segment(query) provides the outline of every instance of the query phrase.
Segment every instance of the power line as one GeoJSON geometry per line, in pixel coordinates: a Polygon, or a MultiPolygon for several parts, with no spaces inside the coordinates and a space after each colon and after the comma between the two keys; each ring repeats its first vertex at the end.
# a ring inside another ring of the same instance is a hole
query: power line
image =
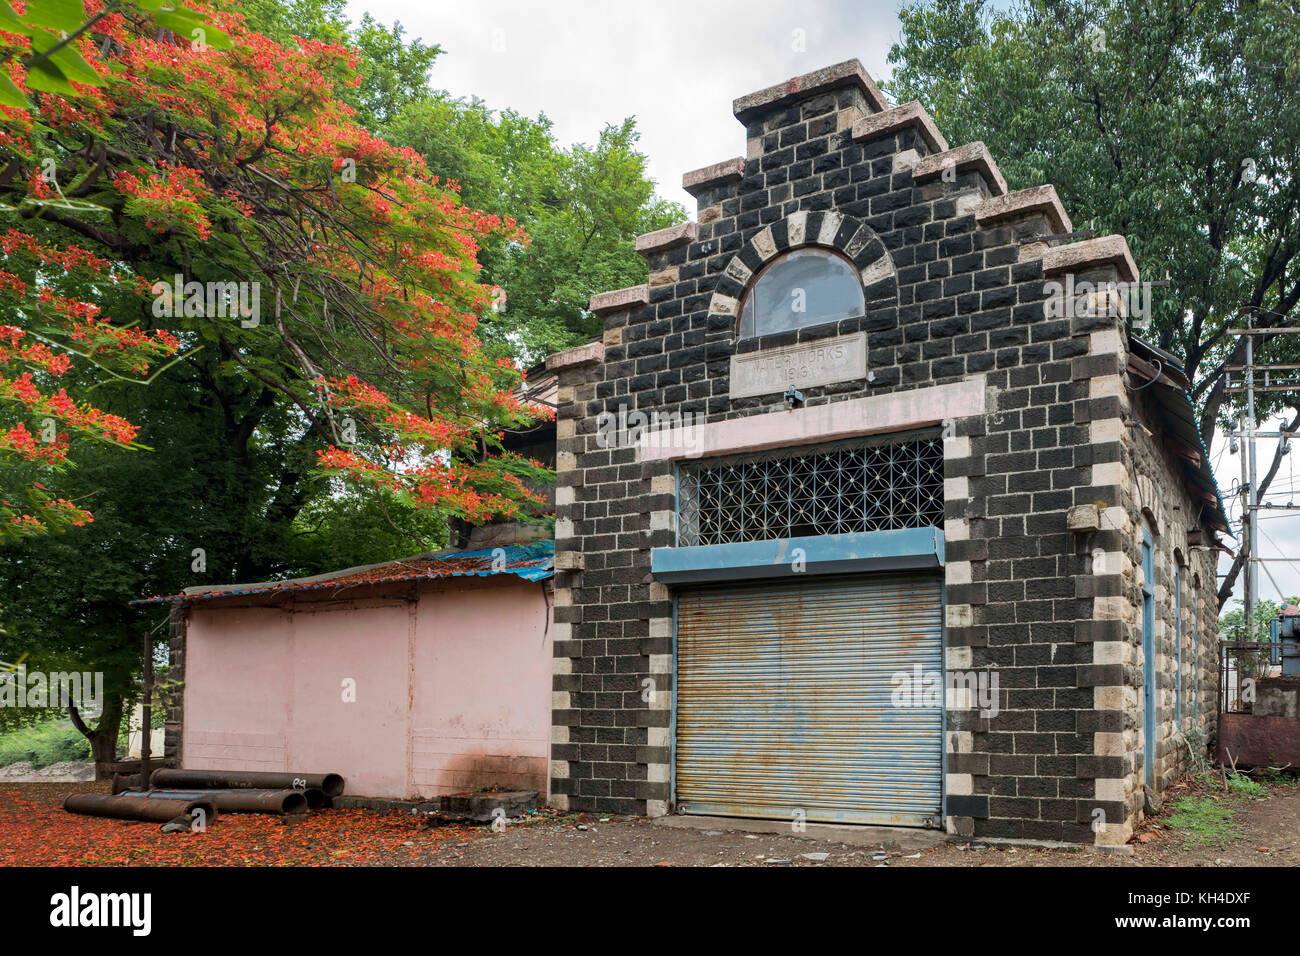
{"type": "MultiPolygon", "coordinates": [[[[1300,384],[1290,382],[1297,366],[1289,366],[1290,375],[1283,375],[1288,385],[1280,386],[1271,383],[1270,372],[1278,370],[1266,365],[1259,368],[1264,377],[1263,385],[1256,386],[1255,337],[1262,334],[1286,334],[1300,332],[1300,328],[1271,327],[1267,329],[1253,327],[1255,315],[1246,316],[1246,327],[1227,330],[1232,336],[1245,336],[1245,365],[1228,367],[1225,383],[1228,391],[1244,393],[1246,397],[1245,414],[1240,418],[1242,490],[1246,493],[1242,505],[1242,553],[1245,559],[1241,568],[1245,574],[1245,619],[1252,621],[1258,592],[1257,568],[1262,568],[1276,587],[1267,566],[1260,561],[1257,534],[1268,537],[1256,522],[1260,519],[1260,496],[1258,492],[1256,444],[1258,437],[1255,396],[1257,388],[1265,392],[1278,391],[1300,384]],[[1241,372],[1244,378],[1234,386],[1231,372],[1241,372]]],[[[1275,507],[1282,510],[1300,510],[1289,502],[1275,507]]],[[[1288,467],[1294,483],[1294,465],[1288,467]]],[[[1294,568],[1295,564],[1289,559],[1283,559],[1294,568]]],[[[1290,438],[1278,435],[1284,443],[1290,438]]],[[[1284,488],[1280,493],[1295,493],[1284,488]]],[[[1271,501],[1267,510],[1274,510],[1271,501]]]]}
{"type": "Polygon", "coordinates": [[[1285,604],[1288,599],[1269,571],[1266,565],[1260,565],[1278,593],[1278,596],[1285,604]]]}
{"type": "Polygon", "coordinates": [[[1292,559],[1285,556],[1285,554],[1281,554],[1282,550],[1271,537],[1261,528],[1260,531],[1261,535],[1280,552],[1280,557],[1298,573],[1300,573],[1300,567],[1292,559]]]}

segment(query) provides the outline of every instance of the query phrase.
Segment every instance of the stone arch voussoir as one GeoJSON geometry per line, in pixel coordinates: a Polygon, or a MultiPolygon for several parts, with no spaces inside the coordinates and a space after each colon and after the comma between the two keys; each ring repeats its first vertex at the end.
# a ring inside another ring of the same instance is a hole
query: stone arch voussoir
{"type": "Polygon", "coordinates": [[[834,211],[805,211],[795,213],[760,230],[729,261],[716,285],[709,306],[709,316],[738,318],[741,301],[755,277],[765,265],[784,253],[801,247],[816,246],[838,251],[852,262],[862,282],[868,312],[883,305],[896,305],[898,296],[897,271],[889,251],[874,230],[860,219],[834,211]]]}

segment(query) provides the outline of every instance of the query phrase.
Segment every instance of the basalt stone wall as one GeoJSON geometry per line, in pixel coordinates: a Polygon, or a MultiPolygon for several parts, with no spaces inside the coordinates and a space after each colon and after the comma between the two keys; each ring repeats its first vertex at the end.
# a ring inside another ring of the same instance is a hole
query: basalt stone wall
{"type": "MultiPolygon", "coordinates": [[[[1130,507],[1133,540],[1140,543],[1142,517],[1154,529],[1153,546],[1155,623],[1156,726],[1155,773],[1159,791],[1188,769],[1190,752],[1204,752],[1203,742],[1213,736],[1217,707],[1217,553],[1196,530],[1198,506],[1183,483],[1172,480],[1182,467],[1164,439],[1165,428],[1152,397],[1143,393],[1131,393],[1136,418],[1143,424],[1129,429],[1131,463],[1135,492],[1130,507]]],[[[1126,595],[1137,603],[1127,642],[1131,650],[1128,674],[1133,695],[1140,704],[1144,667],[1140,622],[1141,592],[1139,575],[1134,574],[1126,595]]],[[[1134,791],[1140,790],[1142,769],[1140,723],[1138,718],[1134,791]]],[[[1133,555],[1140,572],[1140,551],[1133,555]]]]}
{"type": "Polygon", "coordinates": [[[1070,229],[1050,187],[1007,196],[1002,178],[980,143],[951,150],[915,103],[891,110],[852,69],[837,87],[817,89],[803,77],[785,86],[798,92],[736,101],[747,136],[747,155],[685,177],[699,204],[697,221],[645,239],[648,284],[593,299],[605,322],[604,341],[551,358],[559,374],[556,619],[552,791],[555,803],[577,810],[658,814],[670,811],[672,594],[650,574],[650,548],[675,545],[674,468],[663,460],[641,460],[635,446],[609,447],[598,433],[601,416],[629,409],[711,423],[781,408],[782,394],[730,398],[732,355],[862,331],[867,337],[870,378],[804,389],[807,406],[975,380],[985,389],[985,413],[952,420],[945,442],[946,662],[949,669],[996,669],[1001,689],[997,716],[949,706],[945,787],[949,830],[978,836],[1121,843],[1132,823],[1130,739],[1123,735],[1128,663],[1101,649],[1126,640],[1123,577],[1094,574],[1093,551],[1131,553],[1124,527],[1086,537],[1066,528],[1070,508],[1104,501],[1125,512],[1131,483],[1124,462],[1123,396],[1115,387],[1126,361],[1121,316],[1047,317],[1044,306],[1046,272],[1103,280],[1130,278],[1131,259],[1110,240],[1065,245],[1048,237],[1070,229]],[[755,272],[782,252],[805,244],[836,249],[860,268],[868,307],[864,317],[738,343],[736,313],[755,272]],[[1112,825],[1107,836],[1094,831],[1098,807],[1112,825]]]}
{"type": "Polygon", "coordinates": [[[166,685],[162,693],[166,708],[164,737],[165,743],[164,756],[179,766],[182,758],[183,724],[183,702],[186,656],[186,623],[185,608],[179,604],[172,604],[169,618],[169,662],[166,685]]]}

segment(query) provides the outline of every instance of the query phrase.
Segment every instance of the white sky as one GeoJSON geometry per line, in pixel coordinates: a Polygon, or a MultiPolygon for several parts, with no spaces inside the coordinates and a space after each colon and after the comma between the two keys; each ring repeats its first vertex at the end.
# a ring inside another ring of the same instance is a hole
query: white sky
{"type": "MultiPolygon", "coordinates": [[[[662,197],[682,203],[693,216],[695,203],[680,187],[682,173],[745,153],[744,130],[731,114],[732,99],[815,69],[856,57],[877,82],[888,76],[887,53],[900,34],[895,0],[744,0],[661,0],[655,3],[500,0],[349,0],[347,9],[355,22],[367,10],[381,23],[401,22],[409,35],[444,48],[431,77],[432,86],[458,96],[476,95],[493,108],[511,108],[528,115],[547,113],[559,143],[594,142],[605,124],[636,116],[651,174],[662,197]]],[[[1294,555],[1300,535],[1300,513],[1284,518],[1280,512],[1262,515],[1262,556],[1294,555]]],[[[1228,454],[1226,438],[1216,437],[1210,456],[1231,518],[1240,519],[1241,507],[1232,493],[1240,476],[1240,457],[1228,454]]],[[[1300,561],[1267,563],[1277,587],[1261,572],[1260,598],[1300,593],[1300,561]]],[[[1285,460],[1267,500],[1300,503],[1300,462],[1300,447],[1285,460]]],[[[1261,477],[1271,461],[1275,440],[1260,440],[1256,454],[1261,477]]],[[[1276,422],[1259,426],[1276,430],[1276,422]]]]}
{"type": "Polygon", "coordinates": [[[636,116],[651,174],[664,198],[682,203],[692,215],[695,201],[680,189],[682,173],[745,153],[744,127],[731,115],[732,99],[800,74],[856,56],[876,81],[887,71],[886,56],[899,31],[894,0],[744,0],[659,0],[655,3],[503,0],[349,0],[348,11],[355,23],[366,10],[382,23],[400,22],[409,35],[444,48],[432,74],[432,85],[458,96],[476,95],[494,108],[508,107],[533,117],[544,111],[554,122],[559,143],[594,142],[605,124],[636,116]],[[802,31],[804,52],[796,51],[797,31],[802,31]]]}
{"type": "MultiPolygon", "coordinates": [[[[1300,560],[1294,560],[1297,553],[1296,543],[1300,538],[1300,511],[1279,510],[1261,512],[1257,527],[1261,530],[1258,552],[1264,558],[1292,557],[1290,562],[1267,561],[1260,565],[1259,599],[1273,599],[1300,594],[1300,560]]],[[[1230,454],[1228,436],[1219,434],[1211,446],[1211,460],[1234,530],[1238,527],[1243,510],[1240,496],[1234,494],[1241,482],[1244,442],[1239,442],[1238,454],[1230,454]]],[[[1292,441],[1293,452],[1285,456],[1264,500],[1276,506],[1291,504],[1300,506],[1300,441],[1292,441]]],[[[1271,465],[1278,439],[1257,438],[1256,459],[1257,478],[1262,480],[1271,465]]],[[[1259,430],[1277,431],[1285,423],[1279,419],[1260,423],[1259,430]]],[[[1220,573],[1226,573],[1230,562],[1224,555],[1220,561],[1220,573]]],[[[1234,594],[1240,598],[1244,593],[1239,577],[1234,594]]],[[[1231,547],[1236,547],[1240,541],[1225,541],[1231,547]]]]}

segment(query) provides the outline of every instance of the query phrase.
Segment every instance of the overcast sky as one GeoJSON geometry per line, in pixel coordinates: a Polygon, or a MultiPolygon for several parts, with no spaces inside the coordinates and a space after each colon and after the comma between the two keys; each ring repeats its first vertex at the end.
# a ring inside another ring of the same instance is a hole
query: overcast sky
{"type": "MultiPolygon", "coordinates": [[[[651,174],[664,198],[681,202],[693,216],[695,203],[680,187],[682,173],[745,153],[744,130],[731,114],[732,99],[815,69],[856,57],[877,82],[888,76],[887,53],[900,34],[895,0],[744,0],[660,0],[656,3],[502,0],[348,0],[354,22],[366,11],[385,24],[400,22],[410,35],[444,48],[431,76],[432,86],[458,96],[477,96],[494,108],[512,108],[528,115],[547,114],[559,143],[594,142],[603,126],[635,115],[651,174]]],[[[1300,512],[1289,518],[1279,512],[1262,514],[1261,555],[1295,554],[1300,535],[1300,512]]],[[[1234,525],[1242,510],[1232,494],[1240,477],[1240,457],[1228,454],[1226,438],[1218,438],[1210,453],[1234,525]]],[[[1261,598],[1300,593],[1300,566],[1270,561],[1259,588],[1261,598]]],[[[1300,503],[1300,484],[1291,479],[1300,448],[1283,463],[1269,501],[1300,503]]],[[[1261,477],[1270,463],[1275,441],[1260,441],[1257,457],[1261,477]]]]}
{"type": "Polygon", "coordinates": [[[509,107],[529,115],[545,112],[553,121],[560,143],[594,142],[603,126],[635,115],[642,137],[640,145],[662,197],[682,203],[693,215],[695,203],[680,187],[682,173],[745,153],[744,130],[731,114],[732,99],[808,71],[856,57],[876,80],[886,73],[886,54],[900,32],[893,0],[816,0],[794,4],[786,0],[659,0],[655,3],[498,0],[348,0],[354,22],[366,10],[382,23],[400,22],[410,35],[444,48],[432,74],[432,85],[458,96],[478,96],[494,108],[509,107]]]}
{"type": "MultiPolygon", "coordinates": [[[[1293,442],[1294,451],[1285,456],[1264,500],[1273,504],[1277,510],[1261,512],[1257,526],[1260,531],[1258,554],[1264,558],[1294,558],[1300,538],[1300,511],[1286,511],[1276,506],[1300,505],[1300,442],[1293,442]]],[[[1226,500],[1228,514],[1236,531],[1243,509],[1236,491],[1241,483],[1242,453],[1230,454],[1228,437],[1220,434],[1212,446],[1211,457],[1220,489],[1226,500]]],[[[1269,560],[1261,564],[1258,594],[1261,599],[1273,599],[1300,594],[1300,561],[1283,561],[1269,560]]],[[[1271,465],[1277,446],[1277,439],[1258,439],[1256,453],[1257,477],[1262,480],[1271,465]]],[[[1258,429],[1276,431],[1285,423],[1275,420],[1261,423],[1258,429]]],[[[1221,560],[1220,574],[1226,572],[1229,562],[1226,558],[1221,560]]],[[[1243,594],[1240,579],[1234,594],[1239,597],[1243,594]]],[[[1239,541],[1228,541],[1229,546],[1236,547],[1239,541]]]]}

